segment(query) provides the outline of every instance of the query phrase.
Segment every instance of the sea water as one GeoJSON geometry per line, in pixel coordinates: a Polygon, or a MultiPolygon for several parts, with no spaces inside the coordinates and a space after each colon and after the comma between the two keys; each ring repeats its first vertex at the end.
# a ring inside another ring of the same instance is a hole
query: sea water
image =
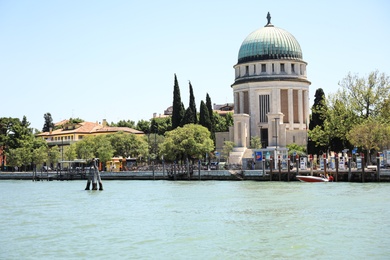
{"type": "Polygon", "coordinates": [[[0,182],[0,259],[390,259],[390,183],[319,183],[228,181],[104,181],[104,191],[85,191],[86,181],[42,181],[9,180],[0,182]]]}

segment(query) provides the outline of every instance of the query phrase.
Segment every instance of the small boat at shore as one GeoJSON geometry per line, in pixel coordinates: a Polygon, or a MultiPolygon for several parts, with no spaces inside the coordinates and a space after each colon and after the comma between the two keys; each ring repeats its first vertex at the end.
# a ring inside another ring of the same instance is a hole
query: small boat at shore
{"type": "Polygon", "coordinates": [[[324,177],[315,176],[311,176],[297,175],[296,177],[299,181],[304,182],[329,182],[329,179],[324,177]]]}

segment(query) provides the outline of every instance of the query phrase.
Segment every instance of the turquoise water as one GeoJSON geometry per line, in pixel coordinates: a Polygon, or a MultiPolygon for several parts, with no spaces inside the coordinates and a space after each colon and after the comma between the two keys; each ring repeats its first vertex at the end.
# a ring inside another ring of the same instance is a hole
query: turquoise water
{"type": "Polygon", "coordinates": [[[386,183],[320,183],[280,182],[176,181],[104,181],[104,191],[84,191],[86,181],[43,181],[39,182],[25,181],[0,181],[0,259],[202,259],[386,259],[390,259],[390,185],[386,183]]]}

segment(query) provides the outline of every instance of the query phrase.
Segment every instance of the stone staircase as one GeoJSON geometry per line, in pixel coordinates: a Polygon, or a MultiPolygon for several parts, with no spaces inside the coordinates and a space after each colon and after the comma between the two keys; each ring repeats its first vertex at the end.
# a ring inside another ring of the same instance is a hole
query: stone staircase
{"type": "Polygon", "coordinates": [[[230,152],[229,159],[229,163],[232,164],[241,164],[242,162],[242,158],[247,148],[245,147],[234,147],[232,152],[230,152]]]}

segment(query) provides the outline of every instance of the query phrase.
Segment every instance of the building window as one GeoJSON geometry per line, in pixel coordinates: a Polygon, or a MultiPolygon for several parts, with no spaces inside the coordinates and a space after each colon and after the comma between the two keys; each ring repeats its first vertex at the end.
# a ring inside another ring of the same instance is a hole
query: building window
{"type": "Polygon", "coordinates": [[[280,67],[281,72],[285,72],[285,65],[286,64],[282,63],[281,62],[280,67]]]}
{"type": "Polygon", "coordinates": [[[249,75],[249,66],[246,66],[245,69],[245,74],[246,76],[249,75]]]}
{"type": "Polygon", "coordinates": [[[261,72],[264,72],[265,74],[266,70],[266,64],[261,64],[261,72]]]}
{"type": "Polygon", "coordinates": [[[294,135],[293,137],[293,143],[295,143],[296,142],[295,137],[294,135]]]}
{"type": "Polygon", "coordinates": [[[301,63],[300,68],[300,74],[303,75],[303,65],[301,63]]]}
{"type": "Polygon", "coordinates": [[[259,122],[267,122],[267,114],[269,113],[270,109],[269,95],[259,95],[259,122]]]}
{"type": "Polygon", "coordinates": [[[291,72],[294,73],[295,73],[295,64],[291,64],[291,72]]]}
{"type": "Polygon", "coordinates": [[[275,71],[275,68],[273,63],[272,65],[272,73],[276,72],[275,71]]]}
{"type": "Polygon", "coordinates": [[[256,64],[253,65],[254,71],[253,75],[254,74],[255,76],[256,72],[256,64]]]}

